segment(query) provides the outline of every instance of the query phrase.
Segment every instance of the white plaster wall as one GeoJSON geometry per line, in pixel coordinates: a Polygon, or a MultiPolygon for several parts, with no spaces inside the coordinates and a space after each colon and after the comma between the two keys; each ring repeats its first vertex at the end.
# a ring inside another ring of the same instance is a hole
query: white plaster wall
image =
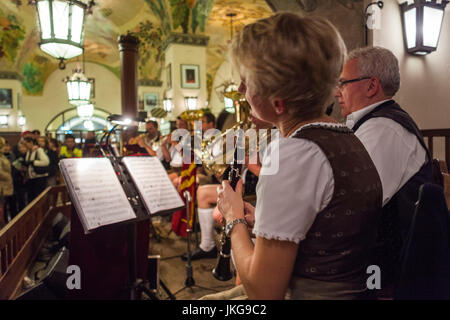
{"type": "MultiPolygon", "coordinates": [[[[42,96],[23,96],[22,101],[22,109],[23,113],[27,118],[27,124],[25,130],[39,129],[43,133],[48,122],[59,113],[74,106],[69,105],[66,84],[61,80],[67,76],[71,77],[73,69],[76,67],[76,63],[68,63],[65,70],[56,70],[50,75],[45,84],[42,96]]],[[[115,76],[111,71],[99,65],[91,63],[86,63],[85,70],[85,74],[88,78],[95,77],[95,97],[93,100],[95,107],[103,109],[111,113],[121,113],[121,96],[120,79],[115,76]]]]}
{"type": "Polygon", "coordinates": [[[223,87],[219,87],[225,82],[231,81],[232,78],[239,87],[240,81],[239,73],[233,68],[232,70],[232,65],[229,60],[225,60],[221,65],[216,73],[215,77],[213,81],[211,96],[209,108],[210,108],[213,114],[218,115],[224,108],[224,103],[223,99],[221,100],[217,92],[223,90],[223,87]]]}
{"type": "Polygon", "coordinates": [[[165,69],[170,62],[171,65],[172,79],[172,88],[166,91],[167,98],[172,98],[174,106],[172,113],[175,117],[187,109],[185,107],[184,96],[197,97],[198,107],[201,108],[205,107],[207,95],[206,94],[206,47],[177,44],[170,44],[165,53],[165,69]],[[196,89],[189,89],[181,88],[181,64],[188,64],[199,65],[200,88],[196,89]]]}
{"type": "MultiPolygon", "coordinates": [[[[450,9],[448,5],[446,9],[439,44],[437,51],[425,56],[414,56],[407,53],[404,44],[399,3],[405,2],[400,0],[384,0],[384,7],[381,11],[380,29],[373,31],[373,45],[388,48],[398,57],[401,76],[401,87],[395,98],[399,103],[413,118],[421,129],[427,129],[450,128],[450,9]]],[[[444,159],[444,152],[443,143],[438,142],[435,146],[435,157],[444,159]]]]}

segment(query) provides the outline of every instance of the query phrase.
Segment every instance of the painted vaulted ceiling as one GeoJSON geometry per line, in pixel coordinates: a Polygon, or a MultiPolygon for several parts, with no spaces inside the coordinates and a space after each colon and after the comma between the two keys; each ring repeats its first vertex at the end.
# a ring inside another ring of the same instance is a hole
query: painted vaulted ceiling
{"type": "MultiPolygon", "coordinates": [[[[164,64],[163,44],[170,33],[175,32],[209,36],[209,43],[207,49],[207,77],[211,82],[219,67],[226,58],[227,48],[230,37],[230,19],[226,14],[232,11],[238,15],[233,18],[233,28],[235,32],[244,25],[262,17],[266,17],[272,14],[271,8],[265,0],[95,0],[96,4],[93,8],[93,13],[86,18],[84,41],[85,49],[85,61],[99,64],[111,70],[116,76],[120,77],[120,64],[117,40],[120,35],[129,32],[135,33],[140,40],[139,80],[160,80],[164,64]]],[[[0,0],[0,72],[19,76],[22,81],[24,95],[41,95],[47,77],[57,69],[58,61],[40,50],[38,46],[39,36],[34,6],[27,5],[28,0],[0,0]]],[[[70,60],[82,62],[82,56],[70,60]]]]}

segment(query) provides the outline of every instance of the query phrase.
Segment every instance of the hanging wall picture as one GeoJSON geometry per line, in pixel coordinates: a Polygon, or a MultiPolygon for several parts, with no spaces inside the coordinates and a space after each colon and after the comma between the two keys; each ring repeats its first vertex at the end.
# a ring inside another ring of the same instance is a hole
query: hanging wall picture
{"type": "Polygon", "coordinates": [[[12,109],[12,89],[0,89],[0,108],[12,109]]]}
{"type": "Polygon", "coordinates": [[[181,67],[181,87],[191,89],[200,88],[199,71],[199,66],[197,65],[186,65],[182,64],[181,67]]]}
{"type": "Polygon", "coordinates": [[[144,110],[146,111],[150,111],[154,108],[158,106],[158,93],[144,93],[144,110]]]}

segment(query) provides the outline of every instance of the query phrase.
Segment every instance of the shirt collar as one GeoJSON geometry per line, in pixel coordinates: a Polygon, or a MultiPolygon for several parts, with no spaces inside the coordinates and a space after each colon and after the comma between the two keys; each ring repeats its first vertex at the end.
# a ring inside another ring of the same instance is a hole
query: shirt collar
{"type": "Polygon", "coordinates": [[[319,125],[323,126],[334,127],[343,127],[344,125],[340,123],[324,122],[312,122],[314,123],[309,123],[304,125],[299,128],[293,133],[287,138],[289,138],[293,137],[296,133],[303,129],[305,129],[311,126],[319,125]]]}
{"type": "Polygon", "coordinates": [[[392,99],[388,99],[380,101],[379,101],[364,108],[358,110],[348,115],[346,119],[346,126],[351,129],[353,129],[354,125],[363,117],[370,112],[380,105],[387,101],[391,100],[392,99]]]}

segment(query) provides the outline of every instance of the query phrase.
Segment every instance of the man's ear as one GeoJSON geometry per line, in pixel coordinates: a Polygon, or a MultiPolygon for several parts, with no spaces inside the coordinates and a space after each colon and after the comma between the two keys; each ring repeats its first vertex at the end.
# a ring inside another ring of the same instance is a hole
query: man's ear
{"type": "Polygon", "coordinates": [[[378,78],[374,77],[373,76],[370,80],[370,83],[367,91],[367,95],[370,99],[371,98],[376,95],[383,91],[382,90],[381,84],[378,78]]]}
{"type": "Polygon", "coordinates": [[[277,115],[281,115],[288,111],[287,110],[287,109],[285,101],[282,99],[277,98],[272,101],[272,106],[274,110],[277,115]]]}

